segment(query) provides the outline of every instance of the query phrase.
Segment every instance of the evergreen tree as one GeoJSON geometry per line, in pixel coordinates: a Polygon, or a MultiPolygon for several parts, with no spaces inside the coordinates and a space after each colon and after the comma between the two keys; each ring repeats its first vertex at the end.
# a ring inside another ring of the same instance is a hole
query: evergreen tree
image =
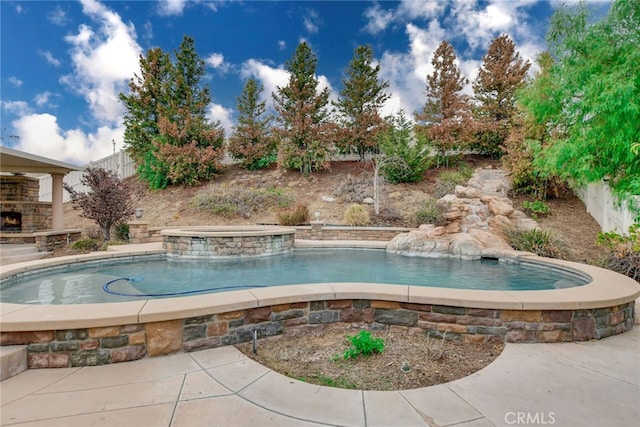
{"type": "Polygon", "coordinates": [[[345,151],[355,151],[360,155],[360,160],[364,161],[366,152],[376,151],[377,145],[375,135],[383,127],[384,123],[379,114],[379,110],[389,97],[385,91],[389,86],[389,82],[379,82],[380,64],[374,64],[373,49],[369,45],[357,47],[354,52],[354,56],[345,72],[346,76],[343,80],[343,87],[338,102],[334,103],[341,116],[341,126],[338,144],[345,151]]]}
{"type": "Polygon", "coordinates": [[[452,45],[448,41],[443,41],[436,50],[432,59],[433,73],[427,76],[426,91],[426,102],[422,112],[416,115],[416,120],[422,125],[420,131],[424,132],[430,143],[436,147],[443,158],[447,151],[464,145],[465,141],[469,137],[472,122],[468,97],[461,92],[468,81],[461,73],[456,63],[456,56],[452,45]]]}
{"type": "Polygon", "coordinates": [[[161,48],[152,48],[147,51],[146,56],[140,55],[140,76],[134,74],[129,83],[129,94],[120,93],[119,98],[124,103],[127,110],[124,117],[125,130],[124,137],[125,147],[132,158],[139,166],[143,164],[147,153],[153,150],[153,140],[160,134],[158,122],[160,108],[167,105],[168,89],[171,79],[171,59],[161,48]]]}
{"type": "Polygon", "coordinates": [[[254,79],[249,79],[246,83],[241,94],[237,99],[238,123],[229,139],[229,152],[234,158],[242,160],[243,167],[253,170],[265,167],[274,162],[276,152],[275,141],[271,134],[271,117],[265,117],[266,102],[259,100],[264,87],[254,79]]]}
{"type": "Polygon", "coordinates": [[[290,75],[289,84],[284,87],[278,87],[273,96],[275,109],[279,113],[278,120],[281,126],[273,131],[280,137],[279,145],[278,162],[281,167],[293,169],[298,169],[303,173],[308,173],[329,167],[329,157],[331,150],[331,127],[328,121],[328,113],[327,106],[330,94],[328,88],[318,91],[318,80],[316,76],[317,58],[307,43],[302,41],[297,47],[292,57],[286,64],[286,68],[290,75]]]}
{"type": "Polygon", "coordinates": [[[138,165],[139,176],[148,182],[151,188],[163,188],[171,184],[196,185],[199,181],[214,178],[221,168],[220,161],[223,155],[224,132],[218,123],[211,123],[206,117],[206,112],[211,100],[209,90],[200,83],[205,74],[204,61],[198,57],[193,39],[185,35],[179,48],[175,53],[175,62],[171,61],[168,55],[158,48],[149,50],[146,57],[141,59],[142,76],[134,76],[130,83],[130,95],[119,94],[128,110],[125,119],[125,141],[128,150],[138,165]]]}
{"type": "Polygon", "coordinates": [[[476,113],[479,128],[475,143],[477,149],[486,154],[497,156],[502,155],[502,146],[510,131],[513,117],[516,111],[516,91],[524,85],[526,74],[531,65],[529,61],[523,60],[515,49],[515,43],[506,35],[500,35],[492,41],[487,52],[483,57],[478,75],[472,85],[476,99],[479,103],[476,113]]]}
{"type": "Polygon", "coordinates": [[[384,131],[377,133],[376,138],[382,153],[382,158],[377,161],[381,164],[383,173],[388,181],[393,183],[410,182],[417,182],[422,180],[424,171],[429,167],[431,159],[427,142],[423,135],[414,132],[414,127],[407,117],[404,111],[400,110],[397,114],[386,118],[387,125],[384,131]]]}

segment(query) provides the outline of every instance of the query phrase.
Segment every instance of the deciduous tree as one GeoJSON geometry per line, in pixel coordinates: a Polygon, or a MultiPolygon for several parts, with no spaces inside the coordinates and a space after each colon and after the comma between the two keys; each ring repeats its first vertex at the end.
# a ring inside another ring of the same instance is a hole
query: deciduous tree
{"type": "Polygon", "coordinates": [[[249,79],[246,83],[242,93],[237,99],[238,122],[229,140],[229,152],[234,158],[242,160],[243,167],[253,170],[268,166],[275,161],[276,145],[271,130],[271,124],[272,118],[265,115],[266,107],[266,102],[259,99],[264,86],[254,79],[249,79]]]}
{"type": "Polygon", "coordinates": [[[468,96],[461,93],[468,81],[461,73],[456,61],[456,56],[452,45],[447,41],[443,41],[436,50],[432,60],[433,72],[427,76],[426,91],[426,102],[422,112],[416,115],[416,119],[422,126],[417,130],[425,133],[430,143],[439,151],[440,155],[444,157],[448,150],[464,146],[467,139],[471,136],[472,122],[468,96]]]}
{"type": "Polygon", "coordinates": [[[515,47],[515,43],[506,35],[500,35],[493,40],[484,56],[477,76],[472,85],[476,99],[479,105],[476,110],[477,122],[479,128],[476,136],[475,147],[483,153],[498,156],[502,155],[502,146],[511,129],[513,116],[516,110],[516,91],[526,83],[525,78],[531,64],[521,58],[515,47]]]}
{"type": "Polygon", "coordinates": [[[361,161],[365,161],[365,153],[375,151],[377,147],[375,136],[384,126],[384,122],[378,112],[390,95],[384,91],[390,86],[388,82],[379,80],[380,65],[376,64],[371,46],[365,45],[356,48],[352,59],[345,73],[343,80],[343,87],[338,101],[334,103],[339,114],[340,126],[338,144],[344,151],[354,151],[358,153],[361,161]]]}
{"type": "Polygon", "coordinates": [[[521,102],[537,123],[549,129],[550,136],[548,144],[537,144],[535,166],[543,172],[557,174],[578,183],[595,182],[607,177],[617,195],[640,194],[640,157],[633,155],[632,146],[640,141],[640,31],[640,3],[633,0],[616,0],[612,5],[606,18],[595,22],[590,19],[588,7],[583,4],[575,8],[562,7],[552,17],[548,40],[554,61],[547,75],[539,77],[521,93],[521,102]]]}
{"type": "Polygon", "coordinates": [[[288,85],[284,87],[277,87],[277,91],[273,95],[275,109],[279,115],[277,119],[281,126],[273,131],[280,138],[279,145],[278,162],[280,167],[299,170],[303,173],[309,173],[329,167],[329,156],[333,148],[331,138],[332,132],[328,117],[328,111],[327,107],[330,93],[328,88],[318,89],[319,82],[316,76],[317,58],[310,47],[306,42],[302,42],[297,47],[292,57],[286,64],[286,68],[290,75],[288,85]]]}
{"type": "Polygon", "coordinates": [[[134,212],[134,205],[132,180],[120,180],[114,172],[95,167],[87,167],[83,173],[81,184],[89,187],[90,191],[86,193],[77,192],[65,182],[63,186],[70,194],[74,209],[82,210],[81,216],[94,220],[101,230],[104,241],[109,241],[112,228],[118,223],[131,217],[134,212]]]}

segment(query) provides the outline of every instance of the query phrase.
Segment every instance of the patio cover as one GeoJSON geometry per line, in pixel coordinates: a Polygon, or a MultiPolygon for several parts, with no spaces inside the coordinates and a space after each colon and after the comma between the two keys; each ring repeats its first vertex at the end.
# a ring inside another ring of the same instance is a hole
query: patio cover
{"type": "Polygon", "coordinates": [[[48,174],[52,175],[52,227],[53,231],[60,231],[64,229],[63,220],[63,179],[64,175],[72,171],[81,171],[85,168],[82,167],[20,151],[6,147],[0,145],[0,172],[7,173],[16,173],[41,175],[48,174]]]}

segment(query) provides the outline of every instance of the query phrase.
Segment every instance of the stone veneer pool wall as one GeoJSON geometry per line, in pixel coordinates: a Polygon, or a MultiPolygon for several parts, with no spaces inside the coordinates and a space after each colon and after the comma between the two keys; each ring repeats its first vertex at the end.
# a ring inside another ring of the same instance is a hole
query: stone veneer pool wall
{"type": "Polygon", "coordinates": [[[393,329],[417,336],[426,335],[464,342],[501,342],[524,343],[578,341],[603,338],[629,330],[634,324],[634,302],[603,308],[572,310],[518,310],[473,308],[444,305],[407,303],[394,301],[359,299],[336,299],[280,304],[165,321],[77,329],[1,332],[1,345],[28,345],[28,368],[51,368],[102,365],[176,353],[205,349],[251,341],[255,329],[259,338],[283,334],[307,333],[335,324],[356,324],[364,328],[376,330],[393,329]]]}
{"type": "Polygon", "coordinates": [[[164,239],[163,246],[169,256],[191,258],[254,256],[272,255],[286,253],[293,251],[295,230],[278,227],[249,227],[192,227],[164,230],[161,233],[164,239]]]}

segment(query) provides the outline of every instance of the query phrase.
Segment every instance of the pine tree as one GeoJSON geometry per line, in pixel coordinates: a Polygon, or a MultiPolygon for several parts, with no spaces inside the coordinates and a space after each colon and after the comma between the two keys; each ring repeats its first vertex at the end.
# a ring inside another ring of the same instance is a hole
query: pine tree
{"type": "Polygon", "coordinates": [[[193,185],[216,176],[221,168],[220,161],[223,155],[224,133],[219,123],[210,123],[205,114],[211,100],[209,89],[201,84],[205,71],[204,61],[197,56],[194,40],[186,35],[176,53],[174,63],[166,53],[157,48],[149,50],[146,58],[141,58],[142,76],[134,76],[130,83],[130,95],[119,94],[127,108],[125,141],[132,156],[138,165],[139,176],[148,182],[151,188],[162,188],[172,184],[182,184],[193,185]]]}
{"type": "Polygon", "coordinates": [[[271,117],[265,117],[266,105],[265,101],[260,101],[260,96],[264,87],[254,79],[249,79],[246,83],[241,94],[237,99],[238,123],[229,139],[229,152],[234,158],[242,160],[243,167],[253,170],[268,166],[275,161],[275,141],[271,134],[271,117]]]}
{"type": "Polygon", "coordinates": [[[159,109],[167,104],[168,86],[171,79],[171,59],[161,48],[153,48],[148,50],[145,56],[140,55],[140,76],[134,74],[129,83],[129,95],[122,93],[118,96],[127,109],[124,118],[125,129],[124,140],[127,151],[135,162],[140,166],[144,162],[146,153],[153,149],[153,139],[159,135],[159,109]]]}
{"type": "Polygon", "coordinates": [[[447,151],[464,145],[469,136],[472,122],[468,97],[461,92],[468,81],[461,73],[456,63],[456,56],[452,45],[448,41],[443,41],[436,50],[432,59],[433,73],[427,76],[426,91],[426,102],[422,112],[416,115],[416,119],[421,125],[420,131],[424,132],[431,144],[435,146],[441,156],[445,156],[447,151]]]}
{"type": "Polygon", "coordinates": [[[360,160],[364,161],[366,152],[376,151],[377,145],[375,136],[385,125],[379,114],[379,110],[390,96],[385,91],[389,86],[389,82],[379,82],[380,64],[374,64],[373,50],[370,45],[356,47],[353,58],[345,72],[346,76],[343,80],[343,87],[338,102],[334,103],[341,116],[341,126],[338,144],[345,151],[355,151],[360,155],[360,160]]]}
{"type": "Polygon", "coordinates": [[[515,43],[506,35],[500,35],[492,41],[487,52],[483,57],[478,75],[472,85],[476,99],[479,103],[476,113],[479,127],[475,143],[477,149],[486,154],[497,156],[502,155],[502,146],[509,134],[516,109],[516,91],[526,83],[525,78],[531,64],[521,58],[519,53],[515,49],[515,43]]]}
{"type": "Polygon", "coordinates": [[[284,87],[278,87],[276,93],[272,94],[281,127],[273,130],[280,138],[279,145],[278,162],[280,167],[298,169],[303,173],[308,173],[329,167],[329,157],[331,150],[331,127],[328,121],[328,112],[327,108],[330,93],[328,87],[318,92],[318,80],[316,76],[317,58],[307,43],[302,41],[297,47],[292,57],[286,64],[286,68],[290,75],[289,84],[284,87]]]}

